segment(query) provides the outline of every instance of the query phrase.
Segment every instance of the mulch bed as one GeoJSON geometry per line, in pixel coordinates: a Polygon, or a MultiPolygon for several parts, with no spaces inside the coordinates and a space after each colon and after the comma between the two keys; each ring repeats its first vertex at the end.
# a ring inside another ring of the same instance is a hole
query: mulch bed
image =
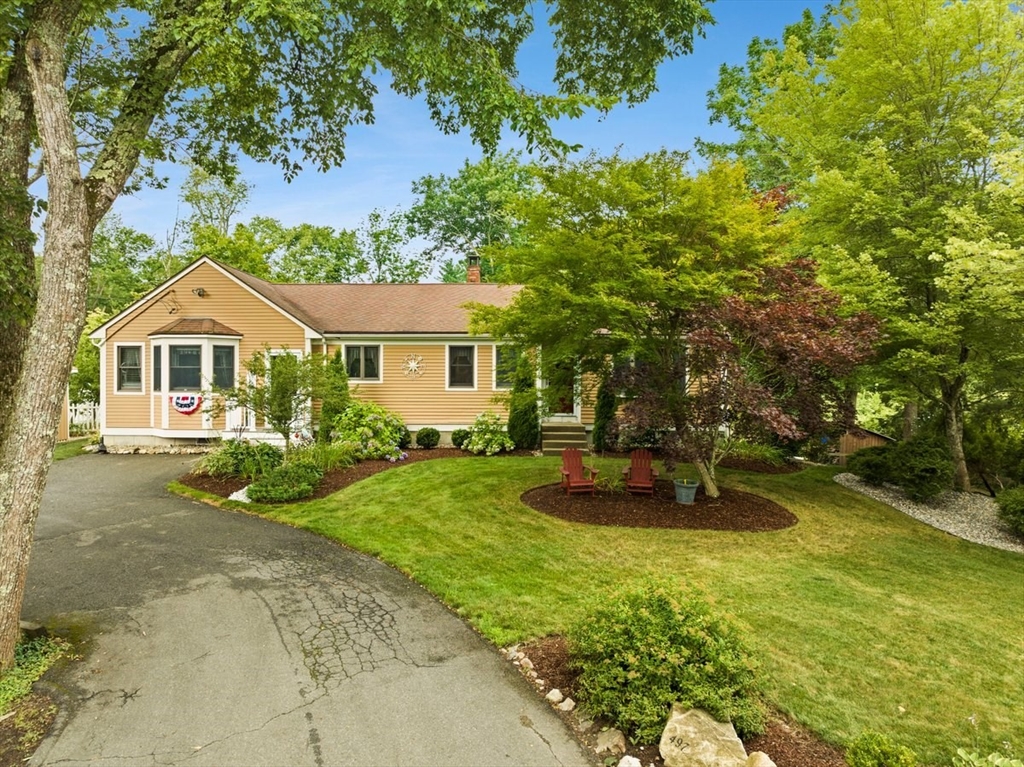
{"type": "Polygon", "coordinates": [[[58,709],[49,696],[34,692],[15,703],[9,713],[14,714],[0,721],[0,767],[23,767],[49,730],[57,714],[58,709]]]}
{"type": "Polygon", "coordinates": [[[676,503],[673,482],[659,479],[655,484],[655,496],[636,496],[621,492],[599,491],[593,496],[586,494],[567,495],[558,483],[534,488],[522,494],[521,500],[535,510],[567,521],[607,526],[643,528],[665,528],[746,532],[761,532],[781,530],[797,524],[797,517],[775,502],[753,494],[722,487],[718,498],[708,498],[700,487],[692,506],[676,503]]]}
{"type": "MultiPolygon", "coordinates": [[[[743,741],[747,752],[762,751],[772,758],[778,767],[848,767],[841,750],[820,740],[810,732],[780,715],[771,718],[764,734],[743,741]]],[[[545,683],[544,691],[556,687],[567,697],[579,700],[577,684],[578,672],[569,667],[569,654],[565,639],[560,636],[550,636],[519,646],[533,664],[533,669],[545,683]]],[[[664,767],[657,743],[628,743],[626,753],[638,759],[645,766],[664,767]]],[[[578,715],[559,712],[585,743],[591,741],[602,726],[611,726],[608,722],[597,721],[587,733],[580,730],[578,715]]]]}
{"type": "MultiPolygon", "coordinates": [[[[323,498],[359,481],[386,470],[421,461],[445,458],[474,457],[473,454],[456,448],[435,448],[407,450],[408,456],[404,461],[368,460],[362,461],[351,467],[332,470],[326,473],[311,497],[306,500],[323,498]]],[[[183,485],[215,495],[226,498],[249,484],[248,480],[241,478],[221,478],[199,473],[192,473],[180,477],[178,481],[183,485]]],[[[517,450],[510,452],[502,453],[501,456],[534,456],[531,451],[517,450]]]]}

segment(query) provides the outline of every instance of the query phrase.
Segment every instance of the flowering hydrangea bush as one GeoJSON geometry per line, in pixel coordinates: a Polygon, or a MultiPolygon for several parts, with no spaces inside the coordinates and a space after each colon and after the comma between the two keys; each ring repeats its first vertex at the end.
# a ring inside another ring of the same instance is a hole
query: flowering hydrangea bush
{"type": "Polygon", "coordinates": [[[400,417],[380,406],[372,403],[352,401],[336,420],[334,427],[334,441],[351,448],[358,459],[383,459],[395,462],[406,459],[409,455],[401,450],[400,445],[406,427],[400,417]]]}
{"type": "Polygon", "coordinates": [[[463,445],[463,449],[476,454],[484,453],[488,455],[493,455],[503,450],[515,450],[515,444],[506,432],[505,427],[496,413],[488,411],[478,415],[471,429],[469,438],[463,445]]]}

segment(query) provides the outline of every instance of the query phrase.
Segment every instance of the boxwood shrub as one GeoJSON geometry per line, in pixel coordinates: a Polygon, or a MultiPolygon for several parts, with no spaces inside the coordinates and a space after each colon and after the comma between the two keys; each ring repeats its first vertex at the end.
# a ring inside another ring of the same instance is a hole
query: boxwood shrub
{"type": "Polygon", "coordinates": [[[454,429],[451,435],[451,440],[454,447],[462,449],[471,436],[470,430],[464,428],[454,429]]]}
{"type": "Polygon", "coordinates": [[[417,431],[416,436],[416,443],[418,447],[428,449],[434,448],[440,443],[440,434],[437,429],[430,427],[426,427],[417,431]]]}
{"type": "Polygon", "coordinates": [[[850,744],[845,755],[850,767],[917,767],[917,756],[912,750],[896,743],[887,736],[876,733],[863,733],[850,744]]]}
{"type": "Polygon", "coordinates": [[[765,713],[756,674],[756,663],[736,627],[715,612],[700,594],[680,591],[667,582],[651,580],[616,591],[568,631],[571,664],[580,670],[578,685],[580,697],[593,714],[608,716],[637,742],[657,742],[674,703],[705,710],[720,721],[731,721],[741,736],[759,733],[764,729],[765,713]]]}

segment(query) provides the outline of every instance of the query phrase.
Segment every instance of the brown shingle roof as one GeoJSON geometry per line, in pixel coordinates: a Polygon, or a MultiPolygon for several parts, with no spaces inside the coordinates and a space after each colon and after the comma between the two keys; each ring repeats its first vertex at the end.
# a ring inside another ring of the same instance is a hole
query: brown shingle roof
{"type": "Polygon", "coordinates": [[[149,336],[178,334],[185,335],[216,335],[241,337],[242,334],[211,318],[180,318],[152,332],[149,336]]]}
{"type": "Polygon", "coordinates": [[[469,312],[461,306],[468,302],[502,306],[507,305],[520,287],[486,283],[434,284],[274,284],[218,262],[220,266],[252,289],[318,332],[325,334],[392,334],[445,333],[464,334],[468,332],[469,312]]]}

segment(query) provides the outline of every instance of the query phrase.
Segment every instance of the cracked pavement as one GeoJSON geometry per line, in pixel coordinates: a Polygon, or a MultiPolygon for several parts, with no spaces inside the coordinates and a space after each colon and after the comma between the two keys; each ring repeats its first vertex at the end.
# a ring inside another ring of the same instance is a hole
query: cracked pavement
{"type": "Polygon", "coordinates": [[[421,588],[384,564],[307,533],[243,514],[226,512],[168,494],[163,485],[188,470],[191,456],[80,456],[52,466],[36,533],[23,616],[86,641],[83,659],[49,674],[46,679],[62,708],[56,724],[30,763],[34,765],[246,765],[573,765],[592,764],[557,715],[487,643],[421,588]]]}

